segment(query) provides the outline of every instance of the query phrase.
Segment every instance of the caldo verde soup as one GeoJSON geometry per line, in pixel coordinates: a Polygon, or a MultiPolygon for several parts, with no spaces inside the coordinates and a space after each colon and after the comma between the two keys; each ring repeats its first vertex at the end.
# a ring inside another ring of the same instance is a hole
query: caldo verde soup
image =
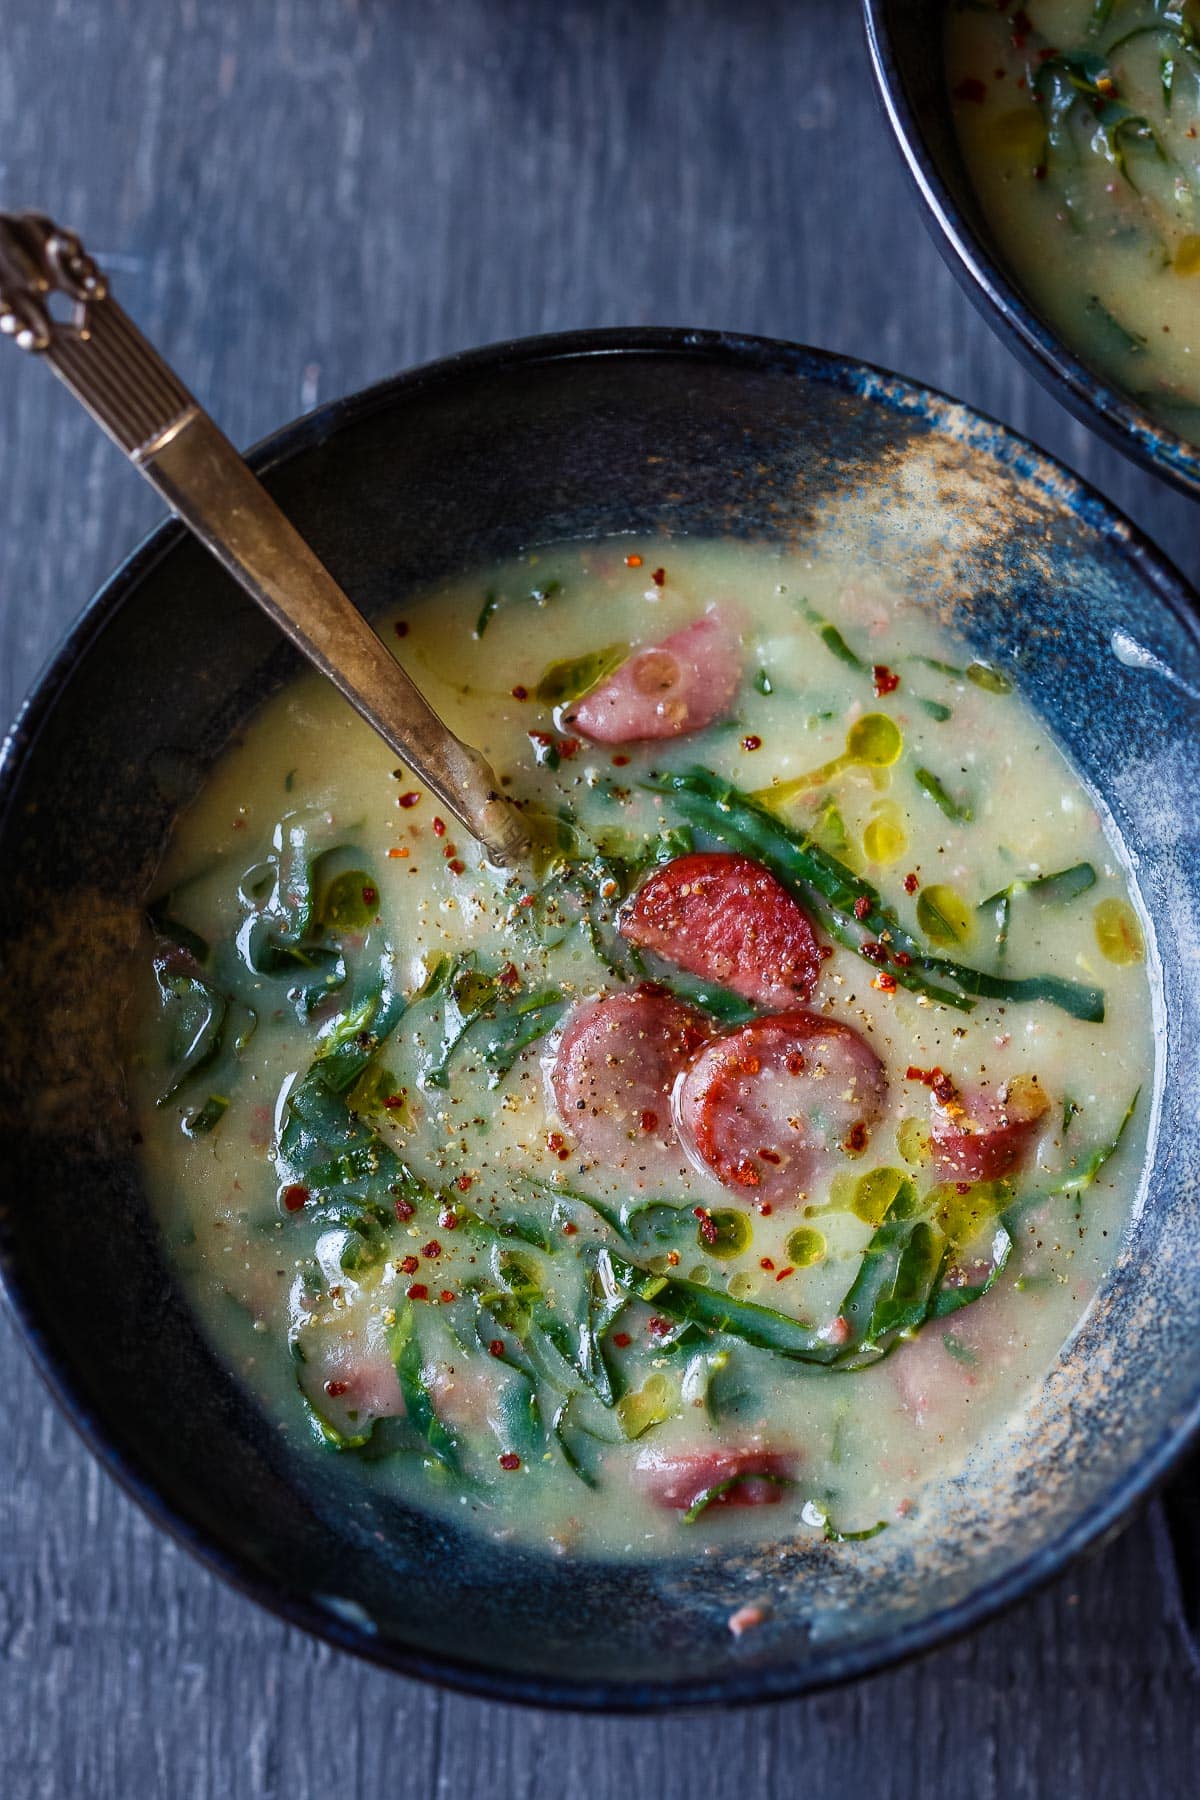
{"type": "Polygon", "coordinates": [[[1200,7],[1195,0],[1040,0],[1023,9],[957,0],[948,13],[947,60],[958,131],[973,184],[1006,257],[1036,306],[1081,354],[1173,430],[1200,442],[1200,7]]]}
{"type": "Polygon", "coordinates": [[[149,1186],[180,1273],[214,1342],[290,1443],[427,1508],[567,1551],[684,1552],[731,1534],[907,1532],[932,1484],[999,1439],[1078,1321],[1121,1240],[1143,1154],[1153,1050],[1141,928],[1094,804],[1006,677],[873,577],[762,548],[625,540],[544,552],[431,595],[386,626],[397,653],[453,727],[488,755],[535,832],[534,865],[498,871],[326,684],[302,679],[253,718],[177,828],[148,918],[134,1073],[149,1186]]]}

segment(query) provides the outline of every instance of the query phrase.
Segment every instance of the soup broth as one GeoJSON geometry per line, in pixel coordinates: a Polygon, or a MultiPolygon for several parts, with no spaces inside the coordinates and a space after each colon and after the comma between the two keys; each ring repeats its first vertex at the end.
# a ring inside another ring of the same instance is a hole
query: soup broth
{"type": "Polygon", "coordinates": [[[1200,443],[1200,8],[1185,0],[1040,0],[1021,11],[960,3],[950,6],[945,52],[958,132],[973,185],[1005,257],[1037,308],[1080,354],[1172,430],[1200,443]]]}
{"type": "Polygon", "coordinates": [[[385,633],[442,716],[489,757],[536,836],[532,868],[498,871],[326,683],[301,678],[253,717],[177,826],[149,914],[130,1062],[149,1190],[181,1277],[214,1344],[288,1442],[427,1508],[566,1553],[684,1553],[719,1537],[906,1532],[926,1496],[973,1452],[996,1446],[1078,1322],[1121,1243],[1143,1158],[1153,1062],[1144,939],[1118,854],[1090,797],[1006,676],[871,571],[744,544],[620,540],[546,550],[407,604],[385,633]]]}

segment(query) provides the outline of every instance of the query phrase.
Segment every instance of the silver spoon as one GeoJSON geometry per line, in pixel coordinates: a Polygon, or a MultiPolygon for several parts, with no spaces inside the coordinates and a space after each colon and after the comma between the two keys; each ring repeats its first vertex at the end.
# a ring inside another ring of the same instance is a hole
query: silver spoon
{"type": "Polygon", "coordinates": [[[0,214],[0,329],[25,350],[41,355],[170,507],[311,662],[327,676],[413,772],[481,843],[492,861],[503,866],[518,860],[529,847],[529,834],[519,812],[500,794],[496,776],[484,758],[447,727],[219,429],[112,298],[105,278],[74,235],[40,214],[0,214]],[[71,316],[63,322],[51,308],[54,294],[70,302],[71,316]]]}

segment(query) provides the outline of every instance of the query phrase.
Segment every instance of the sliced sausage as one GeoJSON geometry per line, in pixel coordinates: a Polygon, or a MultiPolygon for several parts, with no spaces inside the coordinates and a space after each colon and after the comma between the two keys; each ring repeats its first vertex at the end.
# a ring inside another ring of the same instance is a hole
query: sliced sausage
{"type": "Polygon", "coordinates": [[[845,1024],[799,1009],[753,1021],[702,1050],[675,1090],[675,1114],[681,1140],[695,1164],[729,1188],[757,1201],[787,1205],[801,1198],[816,1172],[841,1152],[860,1153],[886,1104],[887,1082],[882,1063],[858,1032],[845,1024]]]}
{"type": "Polygon", "coordinates": [[[654,872],[622,909],[618,926],[625,939],[660,956],[689,973],[712,980],[761,1005],[783,1007],[811,996],[820,967],[820,953],[812,923],[794,898],[763,865],[739,854],[697,853],[679,857],[654,872]]]}
{"type": "Polygon", "coordinates": [[[1018,1078],[1003,1086],[993,1095],[980,1090],[955,1091],[949,1099],[932,1098],[931,1129],[935,1162],[946,1179],[967,1182],[998,1180],[1012,1173],[1027,1160],[1049,1105],[1048,1097],[1035,1078],[1018,1078]]]}
{"type": "Polygon", "coordinates": [[[671,1091],[679,1074],[712,1033],[705,1015],[647,982],[636,989],[577,1005],[566,1020],[550,1078],[556,1107],[576,1147],[611,1168],[639,1171],[653,1178],[677,1174],[685,1165],[671,1119],[671,1091]]]}
{"type": "Polygon", "coordinates": [[[659,643],[636,650],[608,679],[561,713],[561,723],[597,742],[617,743],[670,738],[703,729],[728,712],[740,679],[738,637],[716,609],[659,643]]]}
{"type": "Polygon", "coordinates": [[[794,1476],[798,1458],[793,1454],[756,1448],[707,1450],[690,1453],[668,1452],[649,1447],[641,1450],[635,1465],[636,1479],[653,1503],[665,1509],[685,1511],[705,1494],[727,1482],[735,1484],[711,1500],[710,1507],[773,1504],[783,1499],[794,1476]]]}
{"type": "Polygon", "coordinates": [[[347,1435],[361,1430],[375,1418],[403,1415],[405,1409],[394,1364],[382,1331],[370,1329],[365,1342],[326,1331],[314,1332],[305,1340],[308,1357],[302,1376],[302,1386],[320,1415],[347,1435]]]}

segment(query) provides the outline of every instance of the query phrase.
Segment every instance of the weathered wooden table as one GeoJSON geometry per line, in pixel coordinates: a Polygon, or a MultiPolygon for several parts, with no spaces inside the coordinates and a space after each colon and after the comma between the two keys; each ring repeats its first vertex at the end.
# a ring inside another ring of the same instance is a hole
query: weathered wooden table
{"type": "MultiPolygon", "coordinates": [[[[1199,579],[1198,510],[1102,447],[1023,374],[958,291],[921,226],[870,89],[856,0],[126,0],[6,0],[0,58],[0,205],[44,207],[79,227],[116,279],[119,295],[239,442],[248,443],[303,409],[412,363],[489,339],[581,325],[674,322],[776,334],[859,354],[932,382],[1004,418],[1084,471],[1199,579]]],[[[5,1800],[362,1795],[687,1800],[870,1792],[873,1798],[1185,1796],[1200,1791],[1200,1684],[1190,1669],[1157,1508],[1051,1590],[965,1642],[869,1684],[774,1710],[644,1722],[560,1717],[489,1707],[380,1674],[303,1639],[222,1586],[153,1530],[92,1462],[44,1395],[7,1321],[0,1325],[5,1427],[0,1455],[0,1791],[5,1800]]],[[[155,501],[46,375],[5,351],[0,375],[0,712],[7,717],[90,591],[156,518],[155,501]]],[[[1181,1515],[1200,1489],[1196,1470],[1173,1489],[1181,1515]]]]}

